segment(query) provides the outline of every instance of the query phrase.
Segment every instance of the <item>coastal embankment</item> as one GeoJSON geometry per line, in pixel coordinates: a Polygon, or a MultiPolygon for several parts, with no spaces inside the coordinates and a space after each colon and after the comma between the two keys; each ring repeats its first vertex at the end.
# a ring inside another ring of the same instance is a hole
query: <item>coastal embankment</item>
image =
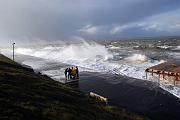
{"type": "Polygon", "coordinates": [[[7,119],[14,120],[58,120],[56,119],[63,120],[121,120],[145,120],[146,118],[127,111],[126,109],[115,107],[103,105],[103,104],[89,97],[83,93],[74,88],[69,87],[62,84],[58,82],[53,80],[45,75],[38,74],[28,67],[24,67],[19,64],[14,62],[8,58],[0,54],[0,114],[0,119],[3,120],[7,119]]]}

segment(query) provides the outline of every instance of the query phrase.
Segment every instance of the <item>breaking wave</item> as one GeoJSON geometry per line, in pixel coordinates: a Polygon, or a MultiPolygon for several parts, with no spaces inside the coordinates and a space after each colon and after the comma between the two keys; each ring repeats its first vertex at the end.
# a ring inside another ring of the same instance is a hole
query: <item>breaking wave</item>
{"type": "Polygon", "coordinates": [[[99,58],[103,58],[101,59],[106,60],[111,57],[112,57],[112,55],[108,53],[108,52],[105,48],[105,47],[95,43],[88,43],[84,42],[83,44],[73,45],[69,45],[61,47],[54,47],[50,46],[42,48],[18,48],[17,47],[16,52],[20,54],[29,55],[46,59],[60,61],[60,62],[72,64],[74,62],[72,61],[80,62],[85,61],[89,59],[92,60],[95,58],[96,61],[99,58]]]}
{"type": "Polygon", "coordinates": [[[17,47],[16,52],[20,54],[29,55],[46,59],[60,62],[68,64],[75,65],[93,70],[97,72],[110,72],[110,73],[126,75],[130,77],[136,77],[134,78],[144,79],[145,76],[144,71],[145,68],[159,63],[161,61],[153,61],[145,55],[143,54],[137,54],[137,53],[126,55],[127,56],[123,55],[122,56],[118,54],[119,60],[115,59],[117,60],[115,62],[114,57],[116,57],[117,53],[110,52],[105,46],[95,43],[90,43],[84,42],[80,44],[73,44],[60,47],[46,46],[48,47],[40,48],[18,48],[17,47]]]}
{"type": "MultiPolygon", "coordinates": [[[[97,72],[105,72],[122,75],[145,80],[146,79],[144,70],[148,67],[164,62],[163,60],[154,60],[150,58],[151,57],[136,51],[130,52],[127,51],[129,50],[122,50],[119,46],[118,52],[114,52],[109,49],[111,48],[108,48],[102,45],[92,42],[91,43],[83,42],[84,43],[77,44],[73,44],[61,46],[55,45],[57,46],[54,46],[50,45],[37,48],[38,47],[32,48],[16,48],[16,53],[26,55],[42,58],[50,61],[54,61],[78,66],[84,68],[87,70],[97,72]]],[[[173,87],[173,89],[169,89],[167,85],[161,85],[162,88],[168,91],[178,97],[180,97],[179,93],[180,89],[176,87],[173,87]]],[[[35,63],[30,63],[25,61],[24,63],[27,63],[32,65],[35,63]]]]}
{"type": "Polygon", "coordinates": [[[133,55],[126,58],[124,59],[127,61],[135,63],[143,63],[148,61],[148,60],[147,56],[140,54],[133,54],[133,55]]]}

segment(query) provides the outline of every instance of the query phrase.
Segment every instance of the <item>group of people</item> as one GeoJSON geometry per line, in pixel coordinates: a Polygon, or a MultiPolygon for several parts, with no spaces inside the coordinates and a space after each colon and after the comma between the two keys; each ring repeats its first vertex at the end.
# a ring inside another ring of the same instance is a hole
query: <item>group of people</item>
{"type": "Polygon", "coordinates": [[[77,66],[75,67],[66,68],[64,72],[66,80],[71,79],[75,79],[73,80],[78,79],[79,79],[79,71],[77,66]]]}

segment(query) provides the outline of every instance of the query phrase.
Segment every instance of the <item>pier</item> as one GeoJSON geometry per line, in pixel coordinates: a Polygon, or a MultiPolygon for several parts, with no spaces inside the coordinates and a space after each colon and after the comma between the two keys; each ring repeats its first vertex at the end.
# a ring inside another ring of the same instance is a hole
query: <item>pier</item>
{"type": "Polygon", "coordinates": [[[174,62],[166,62],[150,67],[145,70],[146,74],[146,80],[148,77],[148,73],[150,73],[150,76],[154,77],[158,77],[158,83],[160,83],[160,80],[167,81],[168,81],[170,84],[172,80],[174,85],[179,85],[180,79],[180,62],[176,62],[178,61],[174,62]]]}

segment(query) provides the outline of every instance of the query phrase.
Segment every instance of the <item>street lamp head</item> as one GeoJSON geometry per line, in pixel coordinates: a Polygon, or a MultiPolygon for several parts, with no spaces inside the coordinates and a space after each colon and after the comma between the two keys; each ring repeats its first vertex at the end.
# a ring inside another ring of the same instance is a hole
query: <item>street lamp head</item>
{"type": "Polygon", "coordinates": [[[14,42],[13,45],[15,44],[14,42]]]}

